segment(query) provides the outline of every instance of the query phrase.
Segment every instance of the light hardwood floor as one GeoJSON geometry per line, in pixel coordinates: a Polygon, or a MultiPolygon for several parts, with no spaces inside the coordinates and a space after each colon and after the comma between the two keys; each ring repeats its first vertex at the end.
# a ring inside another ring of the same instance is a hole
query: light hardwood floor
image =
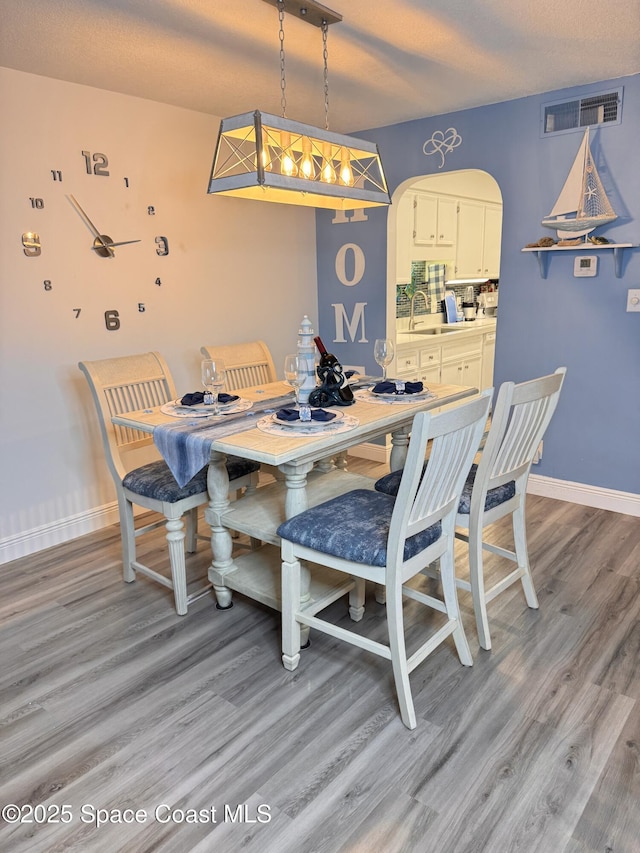
{"type": "MultiPolygon", "coordinates": [[[[494,651],[478,651],[469,597],[459,593],[475,663],[471,669],[460,666],[451,643],[443,645],[411,675],[419,726],[411,733],[400,722],[388,662],[316,633],[295,674],[284,671],[280,659],[278,615],[236,594],[232,610],[217,611],[211,595],[196,602],[185,617],[175,615],[171,593],[142,577],[128,586],[121,579],[119,530],[114,526],[0,568],[1,804],[45,805],[21,826],[0,821],[0,850],[16,853],[44,851],[202,853],[400,853],[507,853],[638,853],[640,843],[640,519],[536,497],[528,502],[529,541],[540,611],[529,610],[518,587],[489,605],[494,651]],[[119,823],[115,812],[97,829],[96,809],[141,810],[136,823],[119,823]],[[63,804],[69,805],[69,823],[47,822],[63,804]]],[[[384,632],[383,610],[370,596],[360,630],[384,632]]],[[[161,566],[167,557],[161,532],[151,534],[144,558],[161,566]]],[[[188,559],[191,575],[207,574],[207,545],[188,559]]],[[[351,628],[343,601],[331,608],[351,628]]],[[[509,541],[505,525],[497,525],[495,540],[509,541]]],[[[408,604],[409,638],[418,612],[408,604]]],[[[460,544],[458,567],[465,574],[464,546],[460,544]]]]}

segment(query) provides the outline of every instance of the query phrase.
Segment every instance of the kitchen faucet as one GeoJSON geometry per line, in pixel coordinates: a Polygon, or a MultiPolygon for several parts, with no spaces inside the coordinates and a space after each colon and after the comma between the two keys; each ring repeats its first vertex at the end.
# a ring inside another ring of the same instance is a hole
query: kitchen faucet
{"type": "Polygon", "coordinates": [[[410,306],[409,331],[413,331],[416,325],[422,324],[425,321],[416,321],[414,314],[414,306],[415,300],[418,295],[422,295],[425,302],[425,307],[429,312],[429,298],[425,292],[421,290],[416,290],[412,296],[410,302],[410,306]]]}

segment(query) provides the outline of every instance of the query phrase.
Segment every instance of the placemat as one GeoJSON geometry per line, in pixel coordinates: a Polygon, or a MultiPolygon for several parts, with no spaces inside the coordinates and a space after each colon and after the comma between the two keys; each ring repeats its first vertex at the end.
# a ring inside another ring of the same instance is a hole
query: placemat
{"type": "Polygon", "coordinates": [[[260,418],[256,424],[257,428],[263,432],[271,435],[295,437],[316,438],[323,437],[329,434],[335,434],[350,431],[359,425],[359,419],[346,414],[341,419],[324,423],[313,429],[295,425],[295,422],[286,425],[275,422],[271,415],[260,418]]]}

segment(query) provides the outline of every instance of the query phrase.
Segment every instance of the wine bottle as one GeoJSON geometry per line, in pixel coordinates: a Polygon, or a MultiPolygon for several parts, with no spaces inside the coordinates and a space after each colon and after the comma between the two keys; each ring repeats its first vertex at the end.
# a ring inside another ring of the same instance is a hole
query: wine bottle
{"type": "Polygon", "coordinates": [[[341,400],[347,405],[354,402],[354,397],[353,392],[344,374],[342,366],[335,355],[327,351],[320,337],[314,337],[314,341],[320,354],[320,359],[318,372],[324,374],[328,377],[333,377],[335,382],[338,383],[336,390],[341,400]]]}

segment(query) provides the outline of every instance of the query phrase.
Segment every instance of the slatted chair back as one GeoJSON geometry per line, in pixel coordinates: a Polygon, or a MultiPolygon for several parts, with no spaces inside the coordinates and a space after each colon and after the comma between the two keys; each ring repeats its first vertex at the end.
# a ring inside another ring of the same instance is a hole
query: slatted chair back
{"type": "Polygon", "coordinates": [[[263,341],[257,340],[249,342],[229,345],[211,346],[201,346],[201,352],[204,358],[222,359],[225,365],[226,373],[226,391],[235,391],[242,388],[273,382],[277,379],[274,363],[268,347],[263,341]]]}
{"type": "Polygon", "coordinates": [[[112,424],[111,420],[113,416],[160,405],[176,398],[175,386],[166,361],[158,352],[148,352],[142,354],[118,357],[96,361],[79,362],[79,367],[85,375],[89,384],[99,417],[102,440],[109,470],[119,484],[131,466],[124,462],[130,452],[153,446],[152,436],[134,429],[112,424]]]}
{"type": "Polygon", "coordinates": [[[556,409],[567,368],[561,367],[552,374],[519,384],[509,381],[501,385],[493,412],[491,426],[476,474],[472,499],[472,514],[476,503],[478,509],[484,508],[487,491],[512,481],[516,481],[516,491],[519,483],[526,483],[536,452],[556,409]]]}
{"type": "Polygon", "coordinates": [[[414,563],[419,563],[424,558],[420,553],[410,560],[403,561],[406,540],[439,522],[443,526],[442,543],[453,539],[458,502],[472,460],[479,446],[490,404],[490,391],[485,391],[477,398],[457,408],[437,414],[427,412],[417,413],[412,423],[411,440],[389,530],[387,566],[387,586],[395,583],[398,576],[400,584],[417,572],[414,563]],[[429,463],[423,473],[423,462],[428,441],[430,445],[429,463]]]}
{"type": "Polygon", "coordinates": [[[492,645],[487,605],[517,582],[521,581],[527,605],[536,610],[539,605],[533,582],[527,544],[525,508],[528,477],[537,450],[556,409],[566,373],[566,367],[560,367],[552,374],[521,383],[504,382],[499,389],[488,437],[475,473],[471,472],[456,521],[456,536],[469,544],[469,582],[462,578],[456,578],[457,586],[472,593],[479,645],[488,651],[492,645]],[[485,529],[505,516],[511,516],[514,548],[506,548],[485,540],[485,529]],[[483,553],[485,549],[517,565],[509,574],[485,578],[483,553]],[[469,488],[472,495],[468,501],[469,488]]]}

